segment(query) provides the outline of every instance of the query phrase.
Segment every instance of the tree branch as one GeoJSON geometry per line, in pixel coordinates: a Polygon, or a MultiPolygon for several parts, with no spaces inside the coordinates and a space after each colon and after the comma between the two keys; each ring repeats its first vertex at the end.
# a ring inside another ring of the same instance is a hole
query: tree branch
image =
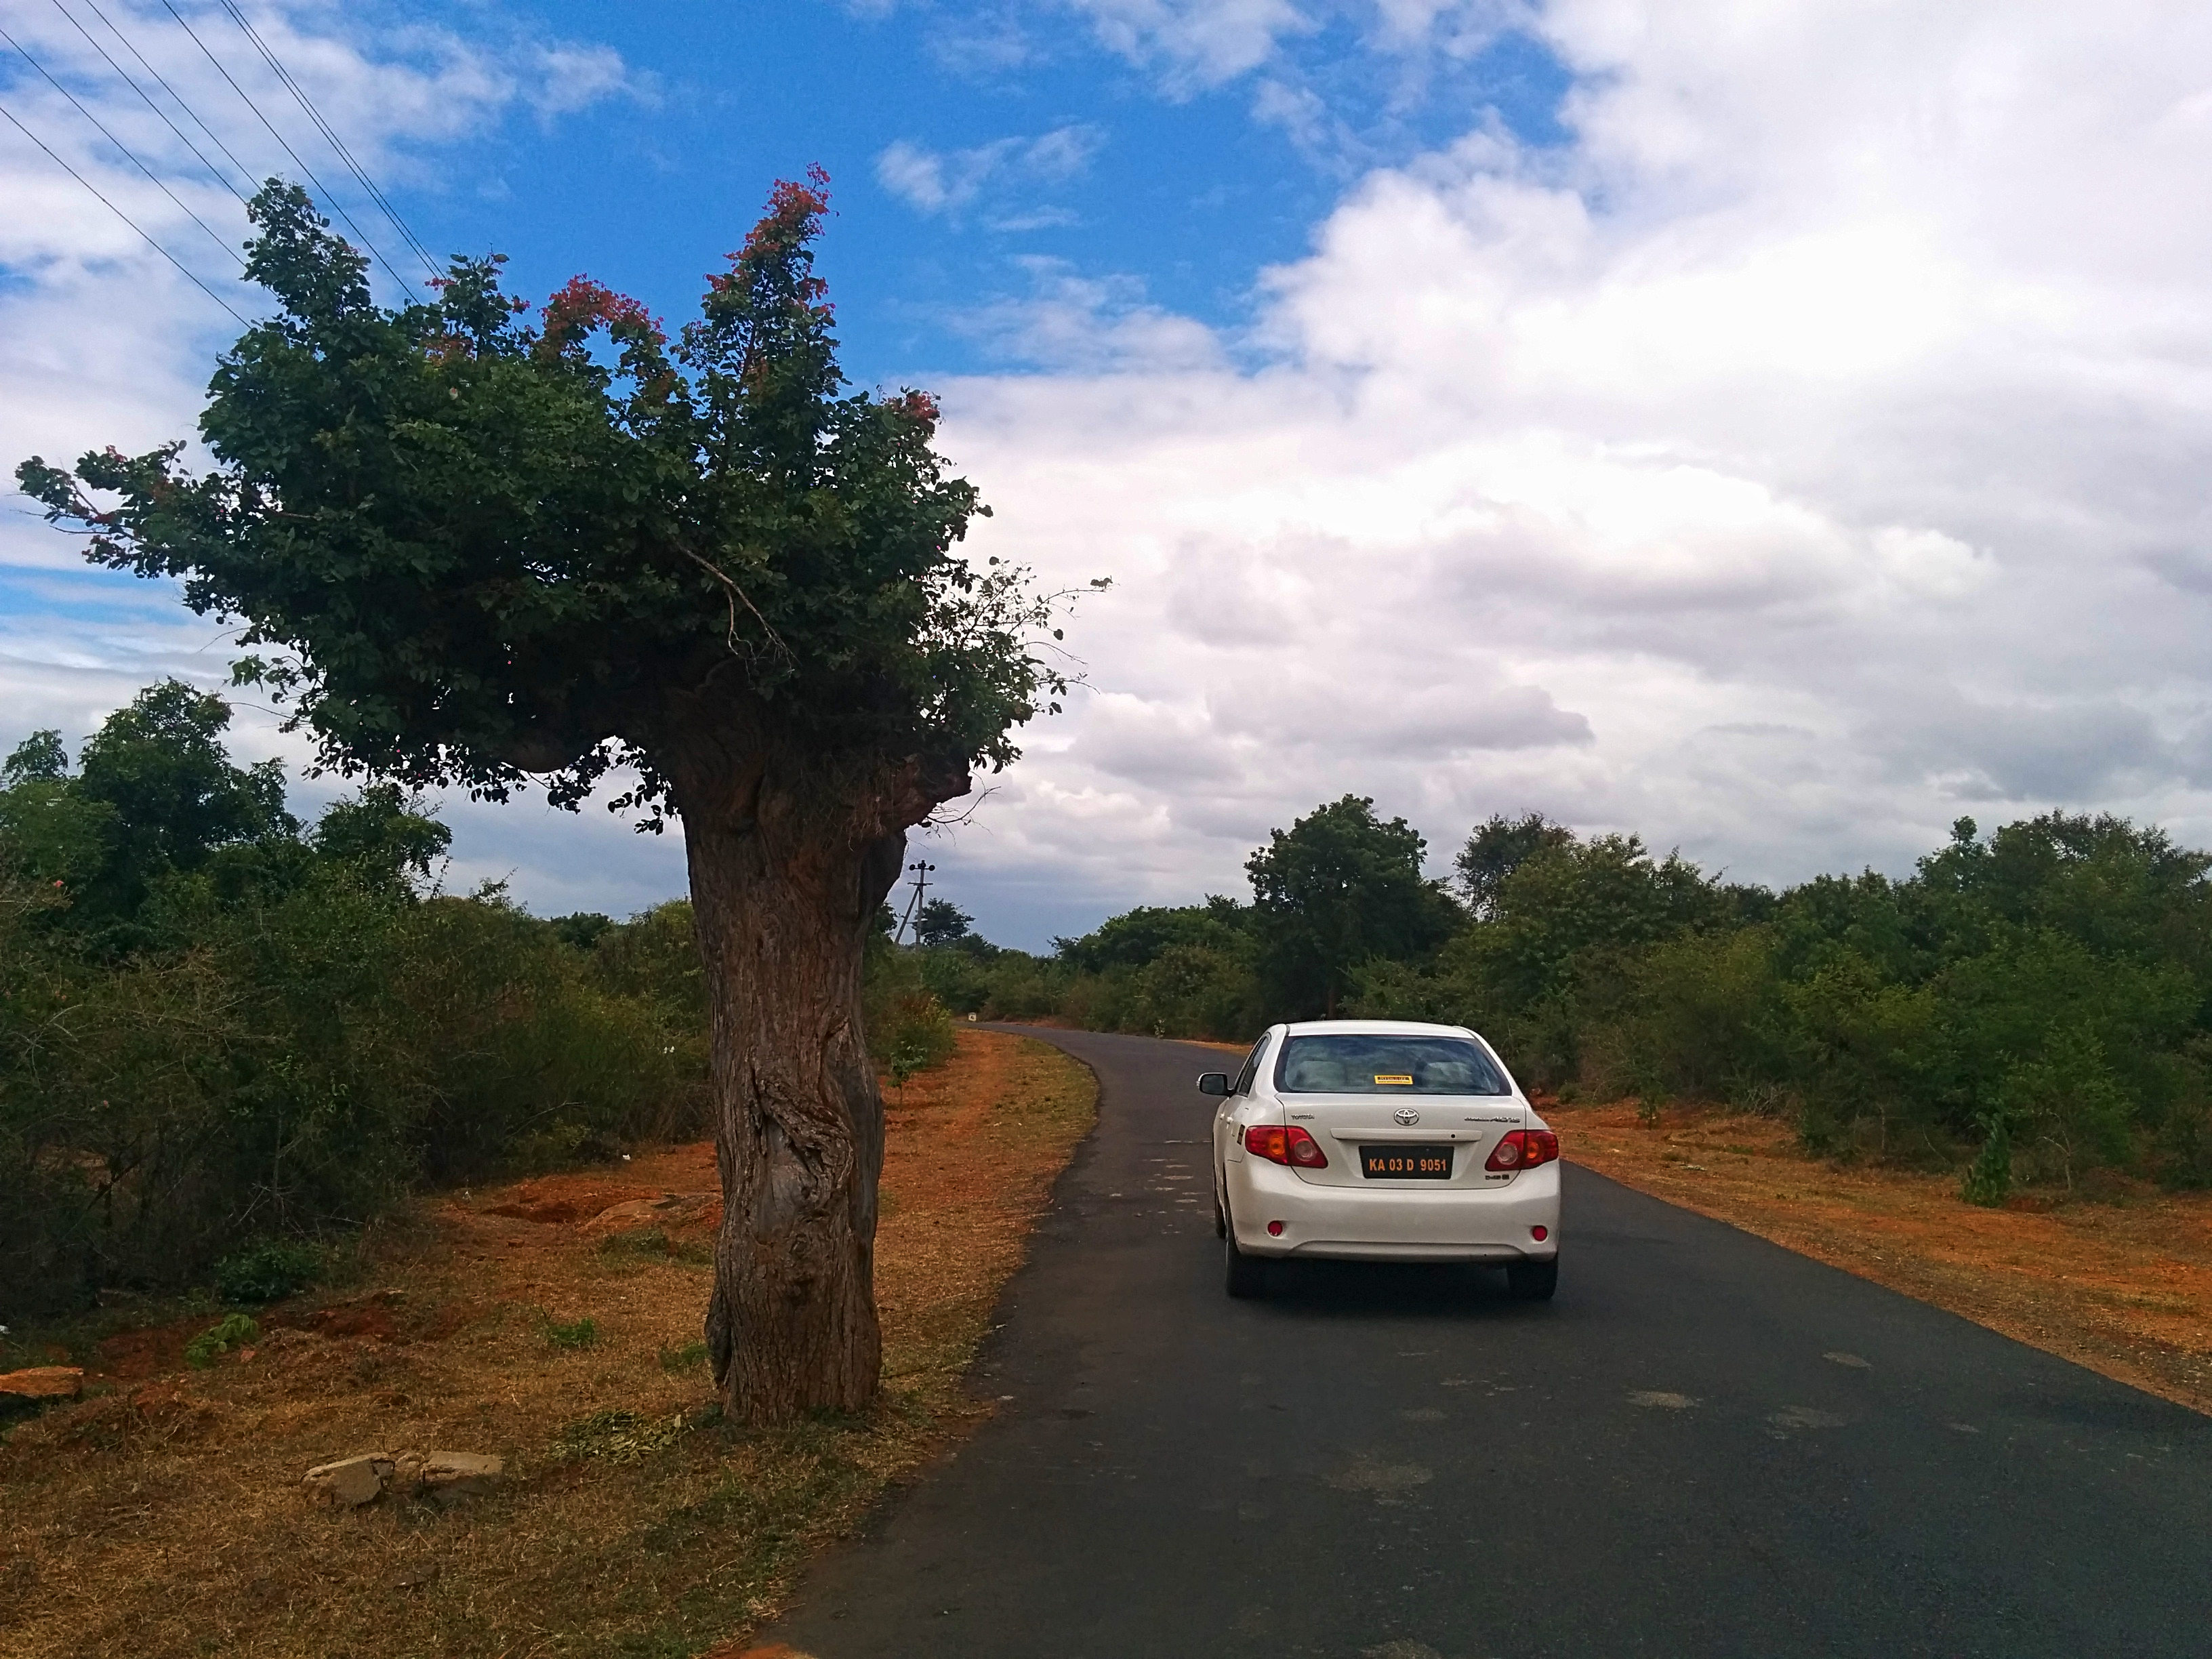
{"type": "Polygon", "coordinates": [[[714,563],[685,546],[680,540],[672,540],[677,550],[708,572],[725,586],[729,605],[729,619],[726,638],[732,655],[742,656],[737,629],[736,607],[740,600],[760,624],[769,642],[788,660],[795,659],[791,650],[740,586],[714,563]]]}

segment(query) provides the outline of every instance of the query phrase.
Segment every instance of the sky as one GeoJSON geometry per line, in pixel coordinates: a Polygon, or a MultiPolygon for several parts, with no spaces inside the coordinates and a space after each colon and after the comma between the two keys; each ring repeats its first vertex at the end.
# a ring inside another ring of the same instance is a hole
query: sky
{"type": "MultiPolygon", "coordinates": [[[[1835,870],[1905,872],[1964,815],[1993,825],[2046,810],[2117,811],[2212,845],[2212,10],[2177,4],[1555,0],[781,0],[780,4],[239,2],[243,16],[427,249],[509,253],[512,286],[534,297],[585,271],[679,321],[778,179],[825,166],[836,209],[822,252],[854,380],[941,396],[941,447],[995,508],[968,547],[1026,563],[1054,588],[1111,578],[1066,624],[1082,688],[914,854],[994,939],[1036,948],[1127,907],[1247,891],[1243,861],[1271,829],[1350,791],[1422,830],[1438,873],[1474,823],[1530,809],[1777,886],[1835,870]]],[[[0,460],[189,438],[212,362],[258,301],[236,278],[243,211],[218,175],[312,173],[382,257],[386,297],[422,270],[222,0],[1,1],[0,234],[0,460]],[[179,258],[204,293],[91,193],[94,188],[179,258]]],[[[0,746],[52,726],[73,744],[151,679],[226,680],[228,641],[165,586],[93,570],[14,494],[0,503],[0,746]]],[[[682,849],[605,813],[452,799],[453,889],[495,878],[536,910],[629,912],[683,890],[682,849]]],[[[244,696],[234,736],[241,757],[305,753],[244,696]]]]}

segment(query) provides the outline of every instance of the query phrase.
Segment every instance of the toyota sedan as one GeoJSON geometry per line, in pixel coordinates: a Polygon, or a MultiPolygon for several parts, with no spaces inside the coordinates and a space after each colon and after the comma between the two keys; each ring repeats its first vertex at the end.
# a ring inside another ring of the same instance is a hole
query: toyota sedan
{"type": "Polygon", "coordinates": [[[1515,1297],[1547,1300],[1556,1290],[1560,1200],[1558,1143],[1485,1040],[1466,1028],[1395,1022],[1340,1020],[1276,1025],[1261,1037],[1238,1073],[1206,1073],[1197,1081],[1200,1092],[1221,1097],[1212,1139],[1217,1231],[1225,1241],[1227,1293],[1239,1297],[1261,1294],[1266,1260],[1291,1258],[1467,1262],[1504,1267],[1515,1297]]]}

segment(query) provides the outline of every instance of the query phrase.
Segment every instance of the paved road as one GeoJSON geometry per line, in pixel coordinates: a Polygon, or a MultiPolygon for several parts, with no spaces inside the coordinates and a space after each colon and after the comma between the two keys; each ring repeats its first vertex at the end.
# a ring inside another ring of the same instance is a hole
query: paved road
{"type": "Polygon", "coordinates": [[[1533,1659],[1537,1656],[2212,1656],[2212,1421],[1579,1170],[1568,1170],[1560,1293],[1549,1306],[1510,1303],[1492,1275],[1462,1269],[1279,1266],[1268,1300],[1232,1304],[1223,1296],[1206,1188],[1206,1101],[1190,1085],[1221,1052],[1125,1036],[1052,1032],[1102,1079],[1101,1124],[1063,1179],[978,1371],[978,1389],[1006,1400],[995,1420],[811,1575],[779,1639],[825,1659],[1137,1659],[1206,1656],[1533,1659]]]}

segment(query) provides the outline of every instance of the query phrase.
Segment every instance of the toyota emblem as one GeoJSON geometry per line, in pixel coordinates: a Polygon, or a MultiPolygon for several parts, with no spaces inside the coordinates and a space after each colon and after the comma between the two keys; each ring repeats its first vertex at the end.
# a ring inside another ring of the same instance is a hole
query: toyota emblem
{"type": "Polygon", "coordinates": [[[1409,1107],[1401,1107],[1393,1112],[1394,1121],[1401,1126],[1411,1127],[1419,1123],[1420,1115],[1418,1109],[1409,1107]]]}

